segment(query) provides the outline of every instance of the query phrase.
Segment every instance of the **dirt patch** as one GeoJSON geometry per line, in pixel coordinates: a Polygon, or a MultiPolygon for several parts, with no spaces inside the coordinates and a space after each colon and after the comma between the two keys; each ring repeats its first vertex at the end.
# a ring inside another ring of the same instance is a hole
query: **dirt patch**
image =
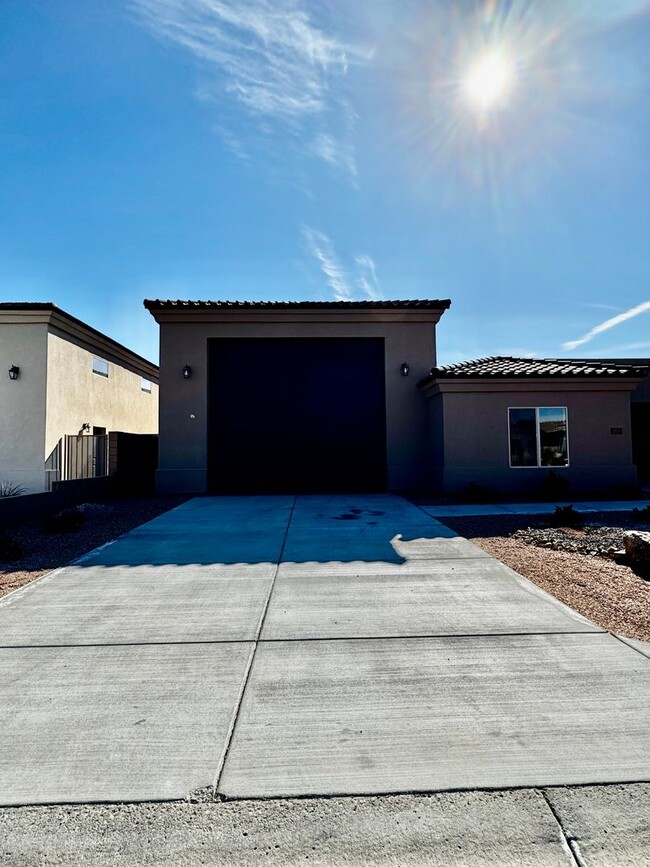
{"type": "Polygon", "coordinates": [[[0,597],[57,568],[62,567],[86,553],[173,508],[185,501],[187,497],[139,497],[116,499],[84,510],[84,523],[77,529],[68,533],[45,533],[45,521],[28,521],[2,528],[23,551],[23,555],[18,559],[0,561],[0,597]]]}
{"type": "Polygon", "coordinates": [[[566,528],[548,528],[542,516],[495,516],[439,519],[444,523],[501,561],[601,627],[627,637],[650,641],[650,582],[634,572],[630,566],[615,562],[605,554],[612,547],[622,548],[622,533],[628,529],[649,530],[649,524],[630,513],[601,513],[584,516],[587,523],[583,531],[566,528]]]}

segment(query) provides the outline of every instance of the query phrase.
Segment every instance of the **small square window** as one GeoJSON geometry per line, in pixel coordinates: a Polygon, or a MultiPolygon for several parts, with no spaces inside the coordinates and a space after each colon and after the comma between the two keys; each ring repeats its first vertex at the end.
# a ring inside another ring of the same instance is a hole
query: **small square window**
{"type": "Polygon", "coordinates": [[[149,395],[152,391],[152,383],[145,378],[141,378],[141,383],[140,387],[142,392],[149,393],[149,395]]]}
{"type": "Polygon", "coordinates": [[[94,356],[93,360],[92,371],[96,374],[108,378],[109,374],[109,367],[108,362],[94,356]]]}

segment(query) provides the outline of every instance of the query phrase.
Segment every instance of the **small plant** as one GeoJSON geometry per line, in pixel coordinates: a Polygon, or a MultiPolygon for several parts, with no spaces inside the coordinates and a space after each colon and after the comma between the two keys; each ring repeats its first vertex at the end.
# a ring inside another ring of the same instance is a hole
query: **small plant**
{"type": "Polygon", "coordinates": [[[580,513],[576,511],[572,504],[565,506],[556,506],[555,510],[549,517],[549,525],[556,528],[563,527],[577,528],[583,526],[584,521],[580,513]]]}
{"type": "Polygon", "coordinates": [[[0,532],[0,561],[7,561],[19,559],[24,554],[22,545],[5,532],[0,532]]]}
{"type": "Polygon", "coordinates": [[[565,477],[553,470],[549,470],[541,486],[542,496],[548,500],[556,500],[565,498],[568,492],[569,486],[569,480],[565,477]]]}
{"type": "Polygon", "coordinates": [[[10,481],[2,481],[0,484],[0,498],[6,498],[19,496],[25,493],[26,489],[20,485],[10,481]]]}
{"type": "Polygon", "coordinates": [[[86,517],[83,511],[75,507],[65,509],[49,518],[45,523],[44,528],[45,532],[52,533],[69,533],[77,531],[84,524],[86,517]]]}

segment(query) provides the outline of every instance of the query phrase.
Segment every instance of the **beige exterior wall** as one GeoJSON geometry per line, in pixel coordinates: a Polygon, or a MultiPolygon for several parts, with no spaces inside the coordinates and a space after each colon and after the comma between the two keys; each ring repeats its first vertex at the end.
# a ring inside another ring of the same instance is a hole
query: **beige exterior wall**
{"type": "MultiPolygon", "coordinates": [[[[215,338],[383,338],[385,342],[385,373],[387,428],[387,472],[389,488],[395,490],[420,487],[425,483],[423,475],[428,445],[427,438],[426,403],[416,384],[435,364],[435,326],[441,315],[441,310],[354,311],[274,312],[257,310],[225,312],[201,311],[154,311],[161,327],[160,387],[161,391],[158,489],[163,492],[180,491],[204,492],[207,488],[208,436],[207,380],[208,366],[208,340],[215,338]],[[182,380],[182,367],[190,364],[194,374],[189,381],[182,380]],[[403,362],[410,364],[410,374],[405,378],[399,370],[403,362]]],[[[257,388],[264,388],[264,371],[260,371],[259,382],[251,384],[251,400],[257,388]]]]}
{"type": "Polygon", "coordinates": [[[47,324],[28,324],[0,323],[0,481],[10,481],[23,486],[30,493],[43,491],[45,475],[43,464],[44,456],[47,332],[47,324]],[[8,368],[14,364],[20,368],[19,380],[11,381],[8,377],[8,368]]]}
{"type": "Polygon", "coordinates": [[[632,396],[632,402],[650,402],[650,376],[648,376],[639,384],[632,396]]]}
{"type": "Polygon", "coordinates": [[[25,487],[30,494],[46,490],[45,462],[60,438],[66,434],[78,434],[84,422],[111,430],[120,430],[137,433],[157,433],[158,404],[157,367],[114,341],[50,305],[17,305],[0,309],[0,481],[12,481],[25,487]],[[93,356],[105,359],[110,367],[108,379],[92,373],[93,356]],[[11,364],[20,367],[19,380],[10,381],[7,372],[11,364]],[[142,376],[152,382],[152,394],[143,393],[140,388],[142,376]]]}
{"type": "Polygon", "coordinates": [[[630,407],[630,393],[637,385],[635,381],[609,383],[579,382],[538,382],[533,386],[528,383],[452,382],[441,380],[438,385],[427,386],[424,391],[429,401],[432,464],[430,469],[432,485],[447,493],[460,493],[472,482],[498,491],[535,493],[548,475],[549,468],[510,468],[509,459],[508,407],[565,407],[568,411],[569,467],[553,467],[557,474],[567,477],[573,490],[597,490],[613,485],[636,484],[636,469],[632,462],[630,407]],[[622,428],[622,434],[612,434],[610,428],[622,428]]]}
{"type": "Polygon", "coordinates": [[[151,394],[141,391],[142,374],[126,367],[109,353],[96,351],[55,333],[49,333],[47,337],[47,387],[45,455],[49,455],[62,436],[81,433],[81,426],[86,422],[93,426],[102,427],[109,431],[123,431],[135,433],[156,433],[158,425],[158,384],[152,383],[151,394]],[[94,357],[104,359],[109,365],[109,374],[107,378],[92,372],[94,357]]]}

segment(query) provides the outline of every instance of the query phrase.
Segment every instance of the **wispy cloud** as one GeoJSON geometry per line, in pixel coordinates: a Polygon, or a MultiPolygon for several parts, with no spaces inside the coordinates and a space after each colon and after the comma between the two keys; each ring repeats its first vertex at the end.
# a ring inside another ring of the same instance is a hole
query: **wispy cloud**
{"type": "Polygon", "coordinates": [[[357,166],[353,150],[350,144],[345,143],[328,133],[321,133],[315,139],[313,143],[313,152],[324,161],[348,173],[352,178],[356,179],[358,173],[357,166]]]}
{"type": "MultiPolygon", "coordinates": [[[[324,115],[342,113],[337,82],[342,81],[350,66],[368,58],[362,49],[349,45],[317,24],[301,0],[129,0],[139,20],[158,38],[181,46],[202,63],[208,79],[200,88],[200,98],[223,99],[224,92],[256,117],[275,124],[286,133],[288,123],[294,126],[306,120],[319,118],[324,129],[324,115]]],[[[325,132],[317,136],[311,149],[314,154],[354,175],[356,168],[350,146],[339,144],[331,133],[325,132]]]]}
{"type": "Polygon", "coordinates": [[[330,238],[322,232],[308,227],[303,227],[302,232],[307,244],[308,251],[318,264],[335,299],[340,301],[352,300],[360,296],[377,301],[381,296],[374,259],[364,253],[354,258],[354,268],[345,268],[330,238]]]}
{"type": "Polygon", "coordinates": [[[250,161],[250,155],[240,140],[228,129],[216,123],[213,127],[214,131],[218,134],[224,144],[236,157],[244,162],[250,161]]]}
{"type": "Polygon", "coordinates": [[[382,297],[379,288],[379,283],[376,270],[376,265],[373,259],[368,255],[362,255],[356,257],[355,261],[358,269],[357,284],[362,291],[372,300],[378,300],[382,297]]]}
{"type": "Polygon", "coordinates": [[[650,349],[650,342],[642,341],[605,347],[597,351],[591,350],[586,352],[585,356],[589,358],[610,357],[617,357],[624,356],[630,353],[636,354],[641,351],[650,349]]]}
{"type": "Polygon", "coordinates": [[[650,311],[650,301],[646,301],[597,325],[581,338],[563,343],[562,348],[566,350],[573,350],[591,341],[594,337],[619,325],[645,312],[650,311]]]}
{"type": "Polygon", "coordinates": [[[352,293],[347,275],[340,262],[330,239],[323,233],[303,226],[302,231],[308,246],[308,250],[318,263],[334,296],[335,300],[349,300],[352,293]]]}

